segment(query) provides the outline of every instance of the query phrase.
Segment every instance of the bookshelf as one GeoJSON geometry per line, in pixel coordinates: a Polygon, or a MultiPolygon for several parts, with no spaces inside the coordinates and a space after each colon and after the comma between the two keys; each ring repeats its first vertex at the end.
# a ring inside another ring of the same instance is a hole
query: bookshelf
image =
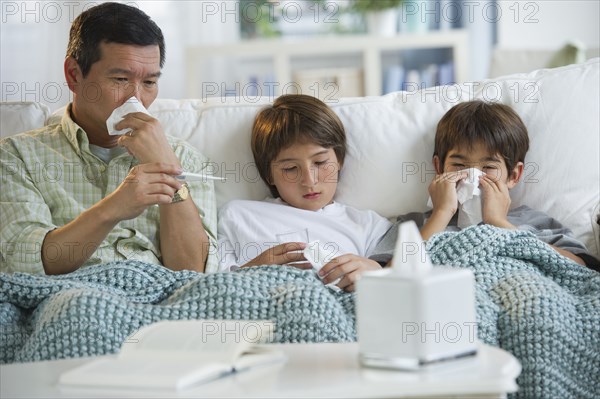
{"type": "Polygon", "coordinates": [[[463,82],[469,78],[469,36],[466,30],[454,29],[416,34],[402,34],[392,37],[361,35],[330,36],[307,38],[260,39],[227,44],[189,47],[186,54],[187,66],[187,95],[191,98],[201,98],[231,95],[278,95],[294,86],[300,77],[308,80],[308,86],[321,91],[319,98],[328,94],[327,76],[335,76],[341,93],[348,93],[345,84],[361,88],[359,95],[383,95],[385,60],[402,63],[410,61],[401,53],[426,50],[444,54],[452,64],[454,82],[463,82]],[[320,70],[323,76],[317,76],[320,70]],[[310,86],[311,82],[318,84],[310,86]]]}

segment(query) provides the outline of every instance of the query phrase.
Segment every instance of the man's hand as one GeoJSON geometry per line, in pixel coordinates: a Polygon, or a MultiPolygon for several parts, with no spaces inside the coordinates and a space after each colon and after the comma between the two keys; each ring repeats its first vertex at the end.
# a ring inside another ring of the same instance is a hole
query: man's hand
{"type": "Polygon", "coordinates": [[[271,265],[275,264],[279,265],[283,265],[295,262],[289,266],[296,267],[302,269],[311,269],[312,265],[307,262],[302,252],[303,249],[305,249],[307,244],[302,242],[288,242],[273,247],[265,251],[249,262],[241,267],[246,267],[264,265],[271,265]]]}
{"type": "Polygon", "coordinates": [[[348,292],[353,292],[355,289],[355,283],[363,272],[370,270],[378,270],[382,268],[377,262],[357,255],[349,254],[344,254],[333,259],[319,270],[319,275],[323,277],[323,283],[328,284],[335,281],[339,278],[342,278],[337,285],[340,288],[348,292]]]}
{"type": "Polygon", "coordinates": [[[179,161],[168,142],[164,133],[162,126],[159,121],[151,116],[140,112],[128,114],[114,127],[119,130],[128,128],[133,130],[119,138],[118,143],[127,149],[130,154],[142,163],[155,163],[159,162],[172,164],[177,166],[181,166],[179,161]]]}
{"type": "Polygon", "coordinates": [[[181,174],[181,168],[172,164],[156,163],[151,163],[147,164],[143,164],[133,167],[127,176],[115,191],[105,198],[100,202],[115,224],[123,220],[133,219],[138,216],[149,206],[157,204],[170,204],[175,192],[181,187],[182,183],[172,175],[181,174]]]}
{"type": "Polygon", "coordinates": [[[488,175],[482,175],[479,179],[482,192],[482,210],[483,222],[498,227],[512,229],[516,228],[508,221],[507,217],[511,202],[508,187],[506,183],[499,179],[494,179],[488,175]]]}

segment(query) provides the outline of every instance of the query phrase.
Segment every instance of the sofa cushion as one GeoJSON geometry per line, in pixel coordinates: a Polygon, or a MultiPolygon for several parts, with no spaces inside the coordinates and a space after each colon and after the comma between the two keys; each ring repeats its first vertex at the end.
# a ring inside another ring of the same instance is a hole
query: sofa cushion
{"type": "MultiPolygon", "coordinates": [[[[379,97],[346,98],[329,104],[340,117],[348,132],[348,153],[342,172],[336,199],[355,207],[372,209],[387,217],[414,211],[426,211],[427,187],[435,173],[431,161],[435,128],[442,115],[455,104],[476,98],[506,103],[515,109],[528,127],[531,143],[522,180],[511,192],[512,206],[526,205],[544,211],[572,229],[593,254],[600,255],[600,236],[597,222],[600,205],[600,96],[599,89],[600,59],[595,59],[582,64],[498,78],[491,81],[433,88],[412,93],[398,92],[379,97]]],[[[250,151],[250,135],[252,122],[257,111],[272,99],[252,103],[236,97],[205,102],[198,99],[184,100],[156,100],[149,111],[160,120],[168,133],[188,141],[212,160],[211,168],[214,174],[228,177],[228,182],[215,182],[219,207],[231,199],[262,199],[268,195],[268,189],[260,179],[250,151]]],[[[37,127],[42,122],[33,122],[31,127],[37,127]]]]}
{"type": "Polygon", "coordinates": [[[4,102],[0,104],[0,138],[6,137],[14,134],[31,130],[38,128],[44,125],[49,115],[49,110],[47,106],[43,104],[31,102],[4,102]]]}
{"type": "MultiPolygon", "coordinates": [[[[348,153],[341,177],[336,199],[352,206],[372,209],[387,217],[414,211],[426,211],[427,187],[434,173],[431,161],[435,128],[442,115],[456,103],[476,98],[509,104],[519,113],[528,128],[531,142],[523,179],[512,192],[513,206],[527,205],[542,210],[572,229],[577,237],[586,244],[592,253],[600,254],[600,244],[596,224],[600,195],[598,93],[599,59],[582,64],[505,77],[490,81],[423,90],[413,93],[399,92],[379,97],[348,98],[328,103],[340,117],[348,132],[348,153]]],[[[250,103],[238,98],[204,103],[198,100],[157,100],[150,109],[164,124],[168,132],[189,141],[212,160],[214,173],[229,177],[226,183],[216,182],[218,206],[233,198],[261,199],[268,195],[268,190],[257,174],[249,145],[252,120],[264,103],[250,103]]]]}

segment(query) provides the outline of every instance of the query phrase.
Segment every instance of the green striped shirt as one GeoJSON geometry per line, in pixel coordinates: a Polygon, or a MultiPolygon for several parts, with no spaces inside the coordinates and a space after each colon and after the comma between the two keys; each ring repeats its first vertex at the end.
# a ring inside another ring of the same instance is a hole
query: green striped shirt
{"type": "MultiPolygon", "coordinates": [[[[0,271],[44,274],[41,258],[41,250],[44,237],[49,231],[69,223],[85,210],[89,208],[114,191],[138,162],[126,152],[112,159],[108,164],[96,157],[90,150],[87,135],[70,117],[70,107],[68,107],[60,123],[6,138],[0,142],[0,271]]],[[[134,259],[154,263],[161,263],[159,240],[159,206],[150,206],[136,219],[120,221],[83,266],[119,260],[134,259]]],[[[206,268],[206,272],[217,271],[216,244],[216,200],[213,182],[209,180],[203,182],[189,182],[190,193],[198,209],[210,242],[210,247],[206,268]]],[[[190,144],[168,136],[169,141],[184,170],[199,173],[208,166],[208,159],[196,151],[190,144]]],[[[60,247],[46,247],[46,257],[59,256],[60,247]]],[[[74,242],[66,244],[67,250],[86,244],[74,242]]]]}

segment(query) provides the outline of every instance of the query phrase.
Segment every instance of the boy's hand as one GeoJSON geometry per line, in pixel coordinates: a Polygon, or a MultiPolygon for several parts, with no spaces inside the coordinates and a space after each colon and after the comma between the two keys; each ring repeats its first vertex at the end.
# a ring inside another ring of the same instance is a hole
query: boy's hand
{"type": "Polygon", "coordinates": [[[363,272],[369,270],[378,270],[382,268],[377,262],[357,255],[349,254],[336,257],[324,266],[319,272],[320,277],[326,276],[323,279],[323,283],[328,284],[340,278],[341,279],[337,286],[342,289],[348,292],[353,292],[355,289],[355,283],[363,272]]]}
{"type": "Polygon", "coordinates": [[[434,212],[444,213],[448,215],[448,219],[449,221],[456,212],[458,208],[457,189],[456,189],[458,182],[468,177],[468,172],[462,171],[460,172],[449,172],[435,176],[433,180],[430,184],[428,190],[431,197],[434,212]]]}
{"type": "Polygon", "coordinates": [[[482,214],[484,223],[503,228],[516,229],[509,221],[508,223],[507,215],[510,207],[511,201],[508,188],[505,182],[499,179],[494,179],[488,175],[482,175],[479,179],[482,192],[482,214]]]}
{"type": "Polygon", "coordinates": [[[302,269],[311,269],[312,265],[306,261],[302,251],[306,246],[308,244],[301,242],[290,242],[277,245],[265,251],[241,267],[246,267],[264,265],[274,265],[272,264],[283,265],[288,264],[291,262],[300,262],[289,265],[295,267],[302,269]]]}
{"type": "Polygon", "coordinates": [[[446,227],[458,209],[457,188],[458,182],[468,177],[468,173],[464,171],[456,171],[454,172],[449,172],[435,176],[429,187],[429,193],[431,197],[433,208],[431,216],[420,230],[420,232],[424,240],[428,240],[433,234],[443,231],[446,227]]]}

